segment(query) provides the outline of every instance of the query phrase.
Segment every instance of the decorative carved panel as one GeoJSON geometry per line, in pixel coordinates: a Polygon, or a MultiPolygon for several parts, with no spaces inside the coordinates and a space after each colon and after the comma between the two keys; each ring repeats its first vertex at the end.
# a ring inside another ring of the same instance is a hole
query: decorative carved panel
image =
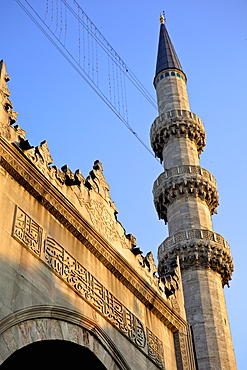
{"type": "Polygon", "coordinates": [[[140,320],[134,315],[113,295],[85,268],[60,245],[52,238],[47,236],[45,241],[44,258],[47,264],[65,281],[78,293],[106,318],[125,335],[141,348],[145,347],[146,339],[143,326],[140,320]]]}
{"type": "Polygon", "coordinates": [[[165,369],[164,364],[164,358],[163,360],[164,355],[163,348],[163,344],[161,340],[156,336],[147,328],[146,329],[147,335],[148,353],[151,358],[163,369],[165,369]]]}
{"type": "Polygon", "coordinates": [[[88,211],[93,225],[95,226],[96,230],[100,232],[110,243],[119,242],[123,248],[129,248],[125,241],[126,237],[121,237],[117,231],[117,220],[113,218],[113,217],[109,212],[105,204],[92,199],[88,202],[85,202],[84,204],[88,211]]]}
{"type": "Polygon", "coordinates": [[[43,229],[32,219],[23,211],[18,207],[16,207],[16,210],[13,231],[13,237],[37,255],[40,256],[41,252],[41,248],[42,236],[43,229]]]}
{"type": "Polygon", "coordinates": [[[38,256],[63,280],[98,311],[118,329],[139,347],[144,348],[146,344],[146,337],[143,325],[139,319],[111,293],[86,269],[69,253],[58,243],[50,236],[46,236],[44,242],[44,250],[41,249],[42,241],[42,228],[30,217],[17,206],[16,211],[13,230],[12,234],[14,238],[38,256]]]}
{"type": "Polygon", "coordinates": [[[174,335],[174,341],[176,353],[176,357],[178,370],[197,370],[197,367],[194,354],[192,335],[190,325],[186,326],[183,330],[177,331],[174,335]]]}

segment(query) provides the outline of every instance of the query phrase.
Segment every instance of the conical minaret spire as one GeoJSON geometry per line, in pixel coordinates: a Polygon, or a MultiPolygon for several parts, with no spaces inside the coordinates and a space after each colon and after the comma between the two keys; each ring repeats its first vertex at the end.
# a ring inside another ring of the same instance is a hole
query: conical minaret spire
{"type": "Polygon", "coordinates": [[[182,67],[180,63],[167,31],[165,25],[165,20],[163,15],[161,13],[160,17],[160,21],[161,23],[159,39],[158,51],[156,69],[156,75],[163,71],[167,69],[175,69],[180,71],[183,72],[182,67]]]}
{"type": "Polygon", "coordinates": [[[164,22],[164,19],[161,14],[161,21],[159,39],[157,59],[156,68],[156,72],[154,81],[155,89],[156,87],[158,106],[159,114],[161,114],[174,109],[181,109],[190,110],[189,102],[186,87],[186,77],[184,73],[174,48],[171,41],[164,22]],[[166,83],[159,83],[165,78],[166,83]],[[178,79],[174,79],[173,77],[180,77],[178,79]],[[173,78],[166,78],[167,77],[171,77],[173,78]]]}
{"type": "Polygon", "coordinates": [[[218,194],[215,178],[206,170],[200,167],[199,156],[205,145],[205,132],[203,124],[199,117],[190,111],[186,83],[186,78],[167,31],[164,21],[161,16],[159,41],[156,71],[154,82],[157,96],[159,115],[152,125],[150,134],[152,147],[156,155],[164,165],[164,171],[155,182],[153,191],[155,206],[159,217],[168,223],[169,236],[161,245],[158,252],[159,268],[159,275],[163,275],[163,267],[168,258],[175,255],[179,256],[181,269],[186,315],[193,331],[197,361],[199,370],[205,369],[232,370],[236,368],[222,286],[228,285],[233,269],[233,264],[228,244],[221,236],[213,231],[211,217],[216,211],[218,204],[218,194]]]}

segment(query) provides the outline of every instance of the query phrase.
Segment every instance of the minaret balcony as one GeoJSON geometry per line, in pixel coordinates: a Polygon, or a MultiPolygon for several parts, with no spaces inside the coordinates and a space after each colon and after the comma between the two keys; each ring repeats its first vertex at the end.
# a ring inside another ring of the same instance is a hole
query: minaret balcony
{"type": "Polygon", "coordinates": [[[162,173],[154,183],[153,190],[154,202],[159,218],[164,219],[167,223],[167,210],[170,204],[171,204],[176,200],[184,196],[189,197],[189,196],[197,198],[206,203],[211,215],[218,212],[216,210],[219,203],[218,194],[216,181],[213,175],[212,175],[206,170],[198,166],[183,165],[169,169],[162,173]]]}
{"type": "Polygon", "coordinates": [[[229,285],[234,267],[230,251],[230,248],[226,240],[220,235],[210,230],[198,229],[192,229],[179,232],[174,235],[167,238],[165,240],[158,248],[159,272],[160,277],[163,274],[162,267],[170,257],[173,257],[179,255],[181,270],[186,269],[203,267],[204,268],[210,268],[221,275],[222,285],[229,285]]]}
{"type": "Polygon", "coordinates": [[[185,110],[173,110],[165,113],[156,118],[151,127],[150,134],[151,146],[155,153],[156,157],[163,161],[163,152],[164,146],[168,141],[170,137],[174,135],[178,137],[184,137],[188,138],[193,141],[196,145],[198,153],[199,155],[202,151],[206,144],[206,137],[203,123],[201,119],[195,114],[189,111],[185,110]]]}

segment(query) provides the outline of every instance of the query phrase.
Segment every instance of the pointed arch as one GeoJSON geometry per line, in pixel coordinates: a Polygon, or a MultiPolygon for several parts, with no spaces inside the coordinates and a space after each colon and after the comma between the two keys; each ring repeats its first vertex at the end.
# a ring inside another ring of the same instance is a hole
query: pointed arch
{"type": "Polygon", "coordinates": [[[131,370],[123,356],[119,350],[110,338],[99,325],[92,320],[77,312],[63,307],[51,306],[32,306],[16,312],[6,317],[2,322],[0,326],[0,365],[18,350],[37,342],[46,341],[66,341],[81,346],[81,349],[89,355],[89,352],[97,357],[94,361],[99,361],[106,369],[117,370],[131,370]]]}

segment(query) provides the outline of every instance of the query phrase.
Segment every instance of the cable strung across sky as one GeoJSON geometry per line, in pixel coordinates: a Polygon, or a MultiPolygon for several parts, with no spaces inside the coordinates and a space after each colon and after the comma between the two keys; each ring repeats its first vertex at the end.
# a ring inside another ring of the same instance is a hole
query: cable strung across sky
{"type": "Polygon", "coordinates": [[[136,132],[129,124],[127,101],[127,94],[126,85],[127,79],[137,89],[152,106],[157,111],[156,102],[139,80],[121,58],[118,54],[75,0],[48,0],[39,2],[32,0],[15,0],[18,4],[61,54],[107,105],[117,116],[148,151],[154,157],[153,153],[149,148],[140,138],[136,132]]]}

